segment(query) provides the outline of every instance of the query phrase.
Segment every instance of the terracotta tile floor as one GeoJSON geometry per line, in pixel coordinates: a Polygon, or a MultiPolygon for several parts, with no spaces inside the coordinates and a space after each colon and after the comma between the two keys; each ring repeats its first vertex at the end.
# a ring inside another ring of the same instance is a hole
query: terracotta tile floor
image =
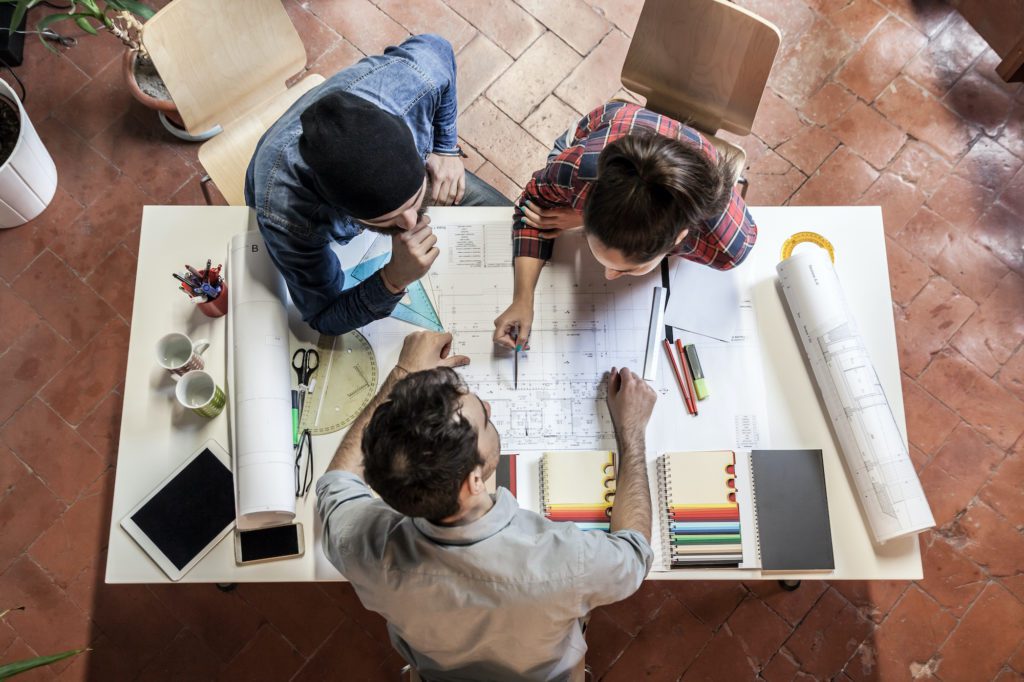
{"type": "MultiPolygon", "coordinates": [[[[926,579],[912,583],[807,582],[795,593],[781,592],[775,583],[647,583],[635,597],[593,614],[588,659],[598,677],[609,680],[881,679],[1020,680],[1024,671],[1024,345],[1024,88],[1002,84],[993,73],[998,60],[971,28],[942,2],[924,0],[746,0],[742,4],[779,24],[785,39],[751,137],[740,140],[749,153],[750,204],[882,204],[912,453],[941,527],[921,537],[926,579]]],[[[120,81],[120,51],[105,36],[54,55],[30,38],[20,75],[28,86],[27,107],[59,167],[61,186],[51,208],[33,223],[0,234],[0,606],[27,605],[0,624],[0,661],[87,645],[93,652],[24,679],[161,680],[393,679],[401,664],[378,617],[363,610],[348,585],[245,585],[227,595],[210,586],[108,587],[102,583],[132,291],[106,285],[104,271],[133,282],[141,207],[147,203],[200,203],[196,148],[164,135],[154,115],[133,102],[120,81]]],[[[618,75],[642,1],[638,0],[414,0],[285,0],[307,46],[309,63],[325,75],[412,32],[438,31],[458,47],[461,134],[471,153],[469,167],[513,197],[568,119],[619,93],[618,75]]]]}

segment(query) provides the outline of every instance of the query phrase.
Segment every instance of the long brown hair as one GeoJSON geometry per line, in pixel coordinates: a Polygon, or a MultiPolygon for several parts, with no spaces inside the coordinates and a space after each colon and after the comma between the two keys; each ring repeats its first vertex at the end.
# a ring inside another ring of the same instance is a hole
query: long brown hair
{"type": "Polygon", "coordinates": [[[705,219],[721,214],[728,205],[735,178],[730,160],[720,153],[715,162],[694,145],[643,130],[633,132],[607,145],[598,159],[598,176],[586,201],[583,217],[585,231],[596,237],[607,247],[619,250],[627,259],[638,262],[648,261],[671,250],[682,230],[695,227],[705,219]]]}

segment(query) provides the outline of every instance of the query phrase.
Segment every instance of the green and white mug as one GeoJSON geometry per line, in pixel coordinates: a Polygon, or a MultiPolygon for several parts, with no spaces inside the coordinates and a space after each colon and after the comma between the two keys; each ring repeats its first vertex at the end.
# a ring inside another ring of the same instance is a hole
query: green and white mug
{"type": "Polygon", "coordinates": [[[181,376],[177,383],[175,394],[179,403],[202,417],[213,418],[219,415],[224,409],[226,402],[226,396],[223,390],[217,386],[215,381],[210,374],[202,370],[192,370],[181,376]]]}

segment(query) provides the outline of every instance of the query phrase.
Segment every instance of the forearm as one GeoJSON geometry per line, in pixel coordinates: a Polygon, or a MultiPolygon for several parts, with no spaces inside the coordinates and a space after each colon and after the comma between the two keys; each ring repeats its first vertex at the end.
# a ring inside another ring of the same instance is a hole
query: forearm
{"type": "Polygon", "coordinates": [[[647,468],[645,439],[643,433],[635,434],[617,434],[619,450],[619,458],[616,482],[616,491],[610,526],[611,531],[624,530],[637,530],[650,542],[651,538],[652,506],[647,468]]]}
{"type": "Polygon", "coordinates": [[[387,400],[395,384],[408,374],[405,370],[396,366],[386,378],[380,390],[376,395],[357,417],[350,427],[329,465],[327,470],[342,470],[354,473],[362,477],[363,473],[363,454],[361,446],[363,433],[378,406],[387,400]]]}
{"type": "Polygon", "coordinates": [[[344,290],[323,310],[305,319],[315,330],[328,335],[339,335],[364,326],[371,322],[389,316],[401,298],[403,293],[392,291],[385,283],[379,271],[350,289],[344,290]]]}
{"type": "Polygon", "coordinates": [[[518,302],[528,303],[532,306],[536,286],[545,261],[541,259],[524,256],[514,258],[514,288],[513,299],[518,302]]]}

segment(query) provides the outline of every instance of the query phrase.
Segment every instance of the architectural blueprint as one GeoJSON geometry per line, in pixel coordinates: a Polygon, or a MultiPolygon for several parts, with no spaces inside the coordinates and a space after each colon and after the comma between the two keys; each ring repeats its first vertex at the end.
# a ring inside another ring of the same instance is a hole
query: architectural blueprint
{"type": "Polygon", "coordinates": [[[825,250],[814,249],[796,254],[778,264],[777,269],[783,292],[838,439],[859,500],[876,541],[882,543],[894,538],[919,532],[934,525],[934,520],[913,465],[854,318],[850,313],[836,273],[825,250]]]}
{"type": "Polygon", "coordinates": [[[552,449],[614,448],[614,433],[604,400],[603,373],[613,366],[642,370],[651,300],[651,287],[657,283],[657,276],[606,281],[599,266],[589,254],[580,235],[568,234],[560,238],[555,260],[543,270],[536,292],[535,315],[527,352],[520,353],[518,390],[513,390],[513,351],[498,348],[492,343],[493,321],[512,301],[511,242],[507,223],[490,225],[452,225],[435,227],[440,254],[427,279],[441,321],[454,337],[454,351],[471,357],[471,364],[460,371],[472,388],[492,405],[492,419],[503,438],[505,451],[552,449]]]}

